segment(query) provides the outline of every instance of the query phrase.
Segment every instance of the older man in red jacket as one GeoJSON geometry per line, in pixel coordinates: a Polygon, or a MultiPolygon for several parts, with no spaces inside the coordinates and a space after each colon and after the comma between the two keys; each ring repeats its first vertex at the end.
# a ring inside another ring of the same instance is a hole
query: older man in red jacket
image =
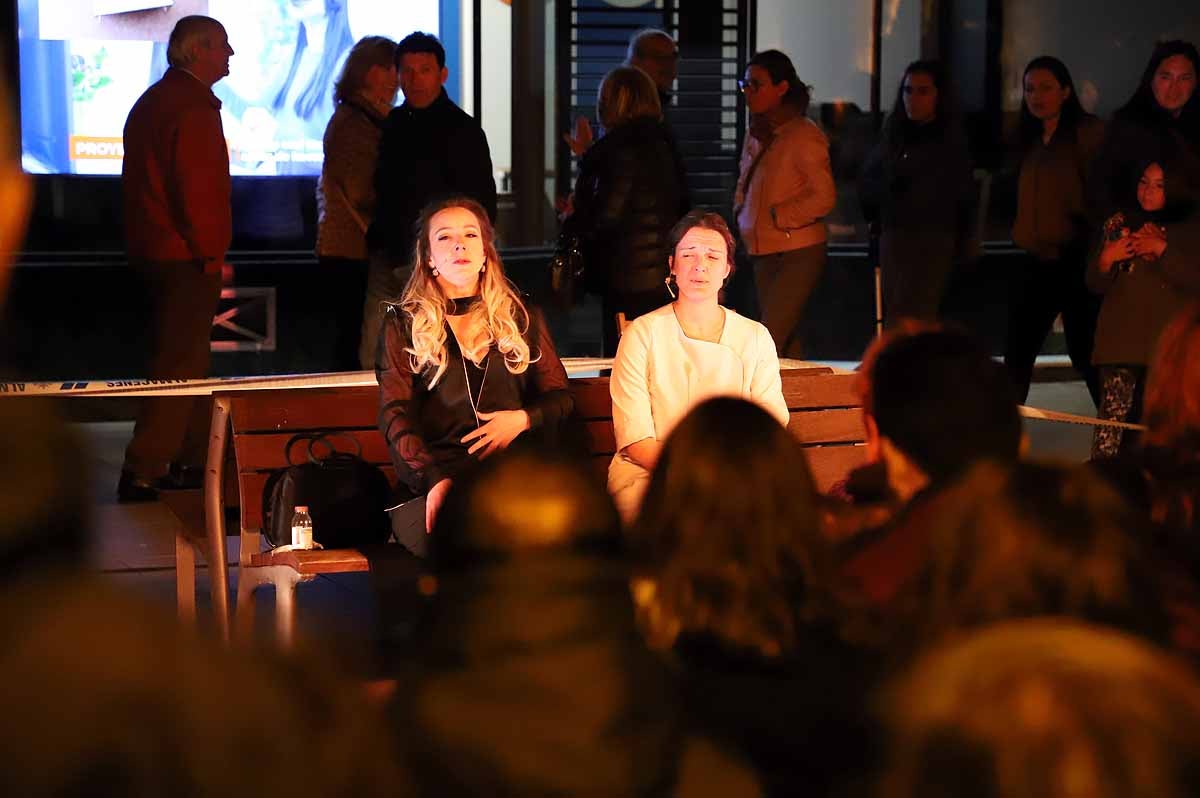
{"type": "MultiPolygon", "coordinates": [[[[229,72],[230,47],[225,29],[218,21],[201,15],[181,18],[170,35],[167,54],[170,68],[134,105],[125,124],[122,181],[126,246],[131,265],[145,276],[154,310],[151,332],[156,342],[149,375],[156,379],[206,377],[210,366],[209,333],[220,293],[221,269],[231,238],[231,183],[227,148],[220,116],[221,103],[210,88],[229,72]]],[[[189,481],[202,472],[210,402],[188,397],[146,400],[137,418],[133,438],[126,451],[118,493],[119,501],[148,501],[157,497],[157,488],[172,470],[176,482],[189,481]]]]}

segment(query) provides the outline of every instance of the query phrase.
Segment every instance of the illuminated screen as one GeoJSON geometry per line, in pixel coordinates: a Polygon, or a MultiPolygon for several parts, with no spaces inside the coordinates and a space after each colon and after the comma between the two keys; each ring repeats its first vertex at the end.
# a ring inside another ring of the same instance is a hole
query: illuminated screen
{"type": "MultiPolygon", "coordinates": [[[[166,41],[177,19],[194,13],[214,17],[225,26],[234,51],[229,75],[213,87],[223,104],[222,119],[234,175],[302,175],[320,173],[324,130],[333,110],[332,87],[351,45],[364,35],[383,35],[397,40],[417,29],[441,36],[440,0],[18,0],[23,163],[28,173],[113,175],[121,173],[123,127],[130,108],[145,89],[166,72],[166,41]]],[[[447,41],[448,61],[457,59],[457,47],[447,41]]]]}

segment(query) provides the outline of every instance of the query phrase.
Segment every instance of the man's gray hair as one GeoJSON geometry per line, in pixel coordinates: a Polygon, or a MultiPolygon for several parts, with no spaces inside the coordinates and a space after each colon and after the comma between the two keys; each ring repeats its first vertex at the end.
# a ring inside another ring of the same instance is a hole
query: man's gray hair
{"type": "Polygon", "coordinates": [[[676,40],[669,34],[661,29],[646,28],[638,31],[632,36],[629,42],[626,57],[626,63],[631,65],[635,58],[643,58],[645,54],[642,49],[644,43],[653,38],[663,37],[674,45],[676,40]]]}
{"type": "Polygon", "coordinates": [[[170,35],[167,50],[167,60],[170,66],[180,68],[187,67],[194,59],[194,48],[201,42],[211,45],[211,37],[222,27],[220,22],[210,17],[199,15],[184,16],[177,22],[170,35]]]}

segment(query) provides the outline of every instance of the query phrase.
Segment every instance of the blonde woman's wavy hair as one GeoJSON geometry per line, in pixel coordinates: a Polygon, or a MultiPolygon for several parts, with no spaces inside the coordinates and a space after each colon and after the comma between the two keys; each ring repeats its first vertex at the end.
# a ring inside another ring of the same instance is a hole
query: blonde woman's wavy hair
{"type": "Polygon", "coordinates": [[[471,212],[478,222],[484,246],[485,267],[480,280],[481,301],[471,312],[481,317],[486,335],[484,343],[489,349],[494,343],[502,355],[507,369],[515,375],[524,372],[538,357],[533,357],[524,336],[529,326],[529,315],[512,284],[507,280],[494,240],[494,230],[483,207],[471,198],[455,197],[431,204],[424,209],[417,224],[418,232],[414,251],[412,272],[398,303],[401,311],[411,319],[410,345],[407,349],[413,373],[432,372],[429,382],[430,388],[438,383],[448,367],[447,336],[445,320],[452,303],[445,295],[433,275],[429,237],[431,220],[440,211],[452,208],[462,208],[471,212]]]}

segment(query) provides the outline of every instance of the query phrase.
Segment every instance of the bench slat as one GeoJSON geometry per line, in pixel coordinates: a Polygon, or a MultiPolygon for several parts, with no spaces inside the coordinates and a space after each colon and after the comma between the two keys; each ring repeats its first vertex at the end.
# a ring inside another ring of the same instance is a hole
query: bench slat
{"type": "Polygon", "coordinates": [[[846,409],[812,410],[792,412],[787,429],[803,444],[825,443],[857,443],[865,440],[865,429],[860,407],[846,409]]]}
{"type": "Polygon", "coordinates": [[[611,419],[611,397],[609,391],[609,381],[607,377],[593,377],[589,378],[574,378],[570,380],[570,385],[575,404],[575,412],[578,417],[585,420],[598,419],[611,419]]]}
{"type": "Polygon", "coordinates": [[[377,426],[379,390],[375,385],[332,388],[311,388],[231,392],[231,417],[235,434],[277,430],[324,429],[338,427],[359,428],[377,426]]]}
{"type": "Polygon", "coordinates": [[[789,410],[843,407],[857,407],[861,405],[854,387],[858,376],[854,374],[824,374],[812,375],[796,374],[785,371],[782,375],[783,395],[789,410]]]}
{"type": "Polygon", "coordinates": [[[616,452],[615,439],[615,434],[611,420],[596,420],[584,422],[588,451],[594,455],[609,458],[616,452]]]}
{"type": "Polygon", "coordinates": [[[365,572],[370,570],[367,558],[356,549],[334,549],[332,550],[320,550],[265,552],[251,555],[249,565],[254,566],[288,566],[303,575],[330,573],[365,572]]]}
{"type": "Polygon", "coordinates": [[[862,445],[843,445],[841,446],[819,446],[806,448],[805,453],[818,491],[826,492],[837,482],[846,478],[850,471],[866,462],[866,447],[862,445]]]}
{"type": "MultiPolygon", "coordinates": [[[[234,447],[239,472],[284,468],[289,465],[285,453],[285,447],[294,435],[293,431],[261,434],[242,434],[234,436],[234,447]]],[[[365,429],[340,431],[328,440],[339,452],[354,453],[354,447],[344,436],[349,435],[358,441],[361,446],[363,459],[370,463],[381,465],[391,462],[387,447],[382,435],[376,427],[365,429]]],[[[299,441],[291,447],[291,463],[296,464],[307,462],[307,447],[305,441],[299,441]]],[[[329,452],[328,446],[322,445],[313,449],[318,456],[326,456],[329,452]]]]}
{"type": "MultiPolygon", "coordinates": [[[[857,376],[853,374],[834,374],[824,367],[817,369],[804,369],[786,370],[781,373],[783,395],[789,410],[840,407],[858,407],[860,403],[854,388],[857,376]]],[[[612,409],[607,377],[595,378],[575,378],[570,381],[575,400],[576,412],[584,420],[611,419],[612,409]]]]}

